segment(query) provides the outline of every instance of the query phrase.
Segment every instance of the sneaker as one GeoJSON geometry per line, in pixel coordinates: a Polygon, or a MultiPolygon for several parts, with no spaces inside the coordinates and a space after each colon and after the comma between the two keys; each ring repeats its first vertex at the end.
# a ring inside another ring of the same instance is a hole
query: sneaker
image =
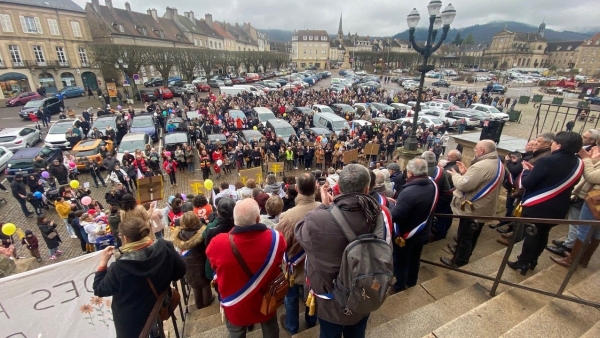
{"type": "Polygon", "coordinates": [[[54,255],[53,255],[48,258],[51,260],[55,260],[58,258],[54,255]]]}
{"type": "Polygon", "coordinates": [[[41,258],[37,258],[37,262],[42,262],[42,259],[41,258]]]}
{"type": "Polygon", "coordinates": [[[75,235],[71,235],[70,237],[74,239],[75,239],[79,238],[75,235]]]}
{"type": "Polygon", "coordinates": [[[59,255],[63,254],[63,252],[59,250],[58,249],[55,253],[55,255],[59,255]]]}

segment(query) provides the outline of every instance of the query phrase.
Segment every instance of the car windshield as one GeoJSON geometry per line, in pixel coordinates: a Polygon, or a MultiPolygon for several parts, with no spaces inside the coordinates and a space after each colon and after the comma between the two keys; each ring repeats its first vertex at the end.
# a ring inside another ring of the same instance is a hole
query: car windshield
{"type": "Polygon", "coordinates": [[[23,107],[28,108],[37,108],[43,106],[43,100],[33,100],[31,101],[30,101],[23,107]]]}
{"type": "Polygon", "coordinates": [[[98,128],[98,130],[101,130],[106,129],[107,125],[108,126],[114,127],[115,123],[114,124],[114,120],[110,119],[98,119],[93,125],[94,128],[98,128]]]}
{"type": "Polygon", "coordinates": [[[441,120],[437,119],[431,119],[431,121],[435,124],[442,124],[443,122],[441,120]]]}
{"type": "Polygon", "coordinates": [[[351,106],[343,104],[339,104],[338,107],[339,107],[345,112],[353,112],[355,111],[351,106]]]}
{"type": "Polygon", "coordinates": [[[347,122],[345,121],[335,121],[334,120],[333,125],[334,130],[341,130],[345,128],[349,128],[349,126],[347,122]]]}
{"type": "Polygon", "coordinates": [[[262,112],[258,114],[260,120],[262,121],[266,121],[270,119],[274,119],[276,118],[274,114],[271,112],[262,112]]]}
{"type": "Polygon", "coordinates": [[[138,117],[134,119],[131,125],[132,128],[142,128],[153,127],[154,125],[153,119],[151,118],[144,118],[138,117]]]}
{"type": "Polygon", "coordinates": [[[334,113],[334,112],[331,108],[327,107],[319,107],[322,113],[334,113]]]}
{"type": "Polygon", "coordinates": [[[73,127],[72,123],[56,123],[49,129],[48,133],[51,134],[65,134],[68,129],[73,127]]]}
{"type": "Polygon", "coordinates": [[[119,147],[118,152],[121,153],[125,151],[129,151],[131,153],[135,152],[136,149],[144,150],[145,144],[143,138],[142,140],[128,140],[122,141],[119,147]]]}
{"type": "Polygon", "coordinates": [[[188,142],[188,139],[186,134],[184,133],[179,133],[175,134],[167,134],[165,137],[165,143],[167,144],[186,143],[188,142]]]}
{"type": "Polygon", "coordinates": [[[498,113],[502,113],[499,110],[494,107],[488,107],[489,112],[494,114],[498,113]]]}
{"type": "Polygon", "coordinates": [[[30,168],[32,165],[32,159],[29,159],[21,158],[19,159],[10,159],[8,162],[8,166],[10,166],[10,169],[21,169],[30,168]]]}
{"type": "Polygon", "coordinates": [[[72,151],[73,156],[78,157],[86,156],[90,156],[95,155],[99,153],[99,148],[93,148],[91,149],[79,151],[72,151]]]}
{"type": "Polygon", "coordinates": [[[277,136],[287,141],[287,139],[296,131],[291,127],[284,127],[280,128],[276,128],[275,131],[277,136]]]}

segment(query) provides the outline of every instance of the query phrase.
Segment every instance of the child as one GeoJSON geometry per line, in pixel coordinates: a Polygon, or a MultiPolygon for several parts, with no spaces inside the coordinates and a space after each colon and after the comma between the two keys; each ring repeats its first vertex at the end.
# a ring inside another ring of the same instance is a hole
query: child
{"type": "Polygon", "coordinates": [[[55,208],[59,216],[63,221],[66,225],[67,231],[71,238],[77,238],[73,229],[68,220],[68,216],[71,211],[72,206],[70,201],[65,201],[65,198],[61,197],[59,197],[59,198],[55,203],[55,208]]]}
{"type": "Polygon", "coordinates": [[[221,175],[220,174],[221,169],[219,165],[215,162],[213,168],[215,172],[216,176],[217,174],[217,179],[220,178],[221,175]]]}
{"type": "Polygon", "coordinates": [[[26,230],[25,233],[25,237],[22,239],[21,244],[26,245],[32,256],[36,258],[38,263],[42,261],[42,259],[39,250],[39,243],[37,237],[33,234],[31,230],[26,230]]]}
{"type": "Polygon", "coordinates": [[[26,194],[26,200],[31,204],[34,209],[37,216],[39,216],[43,215],[42,202],[41,198],[41,193],[37,192],[35,194],[30,192],[26,194]],[[39,196],[40,197],[38,200],[37,196],[39,196]]]}

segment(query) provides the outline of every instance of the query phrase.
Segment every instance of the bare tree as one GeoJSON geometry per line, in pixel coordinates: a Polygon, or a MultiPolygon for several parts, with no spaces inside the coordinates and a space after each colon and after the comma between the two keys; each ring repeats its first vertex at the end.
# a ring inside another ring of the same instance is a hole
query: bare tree
{"type": "Polygon", "coordinates": [[[171,70],[175,64],[175,55],[177,54],[177,50],[172,48],[152,47],[146,47],[145,50],[147,54],[146,57],[149,64],[153,65],[156,70],[160,73],[163,79],[163,85],[167,85],[167,81],[169,77],[171,70]]]}
{"type": "Polygon", "coordinates": [[[183,76],[183,78],[189,81],[193,81],[195,71],[200,58],[197,50],[189,48],[176,49],[173,56],[175,65],[176,65],[183,76]]]}

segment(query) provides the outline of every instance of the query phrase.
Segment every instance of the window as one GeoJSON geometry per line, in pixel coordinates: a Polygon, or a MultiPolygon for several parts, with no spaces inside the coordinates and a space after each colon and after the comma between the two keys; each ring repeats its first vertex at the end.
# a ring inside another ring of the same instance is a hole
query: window
{"type": "Polygon", "coordinates": [[[9,45],[9,50],[11,57],[11,61],[12,59],[13,66],[22,66],[24,65],[20,53],[18,46],[14,45],[9,45]]]}
{"type": "Polygon", "coordinates": [[[2,29],[3,32],[13,32],[13,28],[11,19],[10,15],[6,14],[2,14],[4,15],[0,15],[0,25],[2,29]]]}
{"type": "Polygon", "coordinates": [[[57,59],[59,63],[60,66],[68,66],[68,64],[65,53],[64,48],[65,47],[57,46],[56,49],[57,59]]]}
{"type": "Polygon", "coordinates": [[[199,40],[199,46],[202,47],[203,45],[202,40],[199,40]]]}
{"type": "Polygon", "coordinates": [[[310,36],[308,37],[311,42],[313,40],[313,36],[310,36]]]}
{"type": "Polygon", "coordinates": [[[307,36],[303,36],[303,40],[306,41],[307,40],[307,36]]]}
{"type": "Polygon", "coordinates": [[[117,26],[118,30],[120,33],[124,33],[125,32],[124,27],[123,25],[119,23],[117,26]]]}
{"type": "Polygon", "coordinates": [[[33,46],[34,55],[36,62],[39,66],[43,66],[47,64],[46,63],[42,48],[41,46],[33,46]]]}
{"type": "Polygon", "coordinates": [[[581,63],[585,63],[585,57],[583,57],[581,63]]]}
{"type": "Polygon", "coordinates": [[[198,41],[195,37],[194,39],[194,45],[197,46],[198,45],[198,41]]]}
{"type": "Polygon", "coordinates": [[[4,68],[6,67],[3,60],[2,59],[1,54],[0,57],[0,68],[4,68]]]}
{"type": "Polygon", "coordinates": [[[79,47],[78,50],[78,52],[80,60],[82,66],[85,67],[89,65],[89,61],[87,55],[86,49],[81,47],[79,47]]]}
{"type": "Polygon", "coordinates": [[[210,48],[213,48],[213,41],[210,41],[210,48]]]}
{"type": "Polygon", "coordinates": [[[79,22],[75,21],[71,21],[71,26],[73,34],[76,37],[82,37],[82,33],[81,28],[79,22]]]}
{"type": "Polygon", "coordinates": [[[156,33],[159,37],[164,39],[164,30],[160,29],[154,29],[155,35],[156,33]]]}
{"type": "Polygon", "coordinates": [[[24,33],[31,33],[35,34],[36,33],[43,34],[39,18],[36,17],[20,16],[20,20],[22,25],[22,29],[24,33]]]}
{"type": "Polygon", "coordinates": [[[57,21],[56,19],[48,19],[48,24],[51,36],[52,35],[60,35],[60,33],[57,21]]]}
{"type": "Polygon", "coordinates": [[[293,36],[292,39],[292,41],[294,41],[298,40],[298,37],[297,36],[293,36]]]}
{"type": "Polygon", "coordinates": [[[141,33],[145,36],[147,36],[148,32],[147,34],[147,30],[146,27],[141,27],[141,33]]]}
{"type": "Polygon", "coordinates": [[[321,39],[323,41],[327,41],[327,37],[326,36],[322,36],[321,39]]]}
{"type": "Polygon", "coordinates": [[[222,48],[222,44],[223,43],[219,42],[218,47],[220,50],[222,48]]]}

